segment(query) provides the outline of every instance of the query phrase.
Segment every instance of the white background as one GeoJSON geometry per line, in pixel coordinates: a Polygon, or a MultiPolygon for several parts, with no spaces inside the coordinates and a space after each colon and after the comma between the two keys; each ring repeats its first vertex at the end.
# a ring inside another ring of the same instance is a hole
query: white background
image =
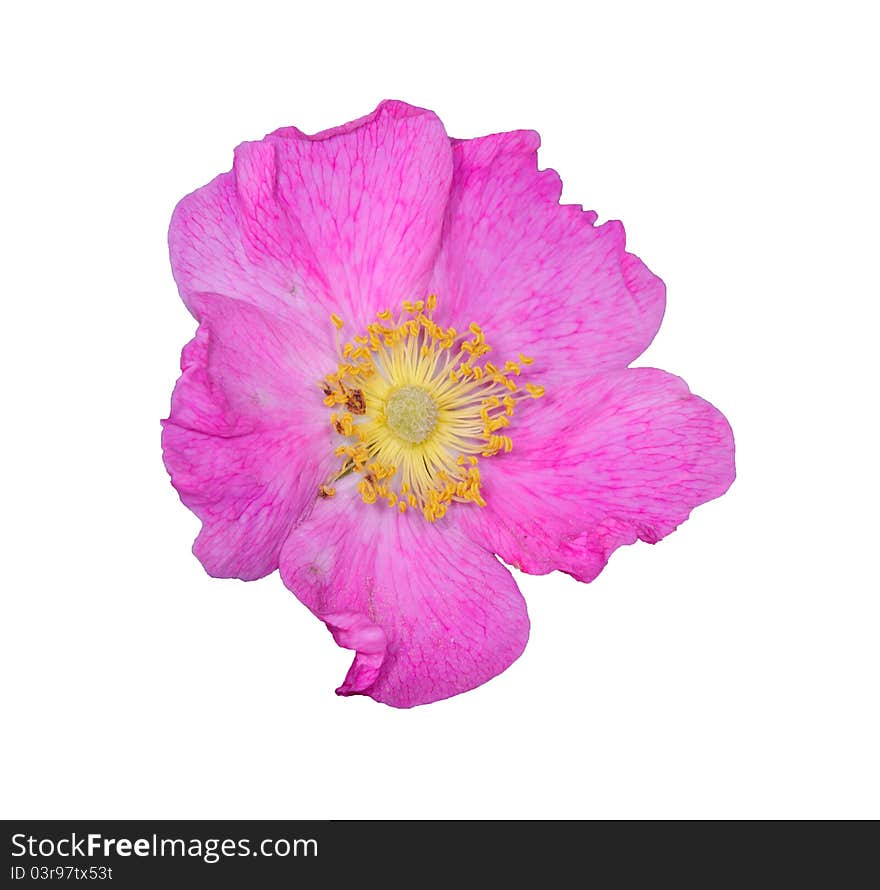
{"type": "Polygon", "coordinates": [[[3,427],[2,814],[7,817],[880,817],[878,690],[877,473],[878,215],[877,56],[867,4],[662,4],[500,3],[249,3],[17,4],[2,27],[2,421],[3,427]],[[255,583],[210,580],[189,551],[199,523],[179,502],[160,461],[159,421],[167,412],[180,349],[195,330],[170,276],[165,238],[176,199],[230,167],[234,145],[290,123],[312,132],[364,114],[387,96],[437,109],[452,135],[469,136],[525,126],[542,132],[541,163],[562,173],[565,199],[626,223],[629,244],[668,284],[668,313],[656,342],[638,363],[674,370],[728,414],[737,437],[739,478],[727,496],[697,510],[689,523],[660,545],[624,548],[590,587],[563,576],[519,577],[534,625],[527,653],[503,675],[477,691],[409,712],[332,694],[352,659],[274,576],[255,583]]]}

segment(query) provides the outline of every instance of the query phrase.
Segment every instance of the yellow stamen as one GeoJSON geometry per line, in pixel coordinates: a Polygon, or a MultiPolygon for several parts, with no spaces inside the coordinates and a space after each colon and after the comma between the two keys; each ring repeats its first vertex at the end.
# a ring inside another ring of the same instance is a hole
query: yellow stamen
{"type": "MultiPolygon", "coordinates": [[[[500,431],[510,427],[518,400],[527,397],[538,398],[544,394],[544,387],[530,382],[521,386],[515,381],[534,360],[519,353],[519,361],[477,362],[492,350],[480,325],[471,323],[462,335],[454,328],[441,328],[431,317],[439,301],[433,293],[424,300],[404,301],[401,315],[385,310],[348,342],[338,347],[338,367],[320,382],[325,406],[344,409],[330,414],[331,425],[344,441],[334,452],[344,460],[336,479],[354,471],[362,477],[356,485],[365,504],[384,503],[402,513],[416,508],[431,522],[443,517],[453,502],[486,505],[481,489],[480,460],[511,452],[514,440],[500,431]]],[[[336,492],[329,484],[318,489],[321,497],[332,497],[336,492]]],[[[344,323],[335,313],[330,318],[338,333],[344,323]]]]}

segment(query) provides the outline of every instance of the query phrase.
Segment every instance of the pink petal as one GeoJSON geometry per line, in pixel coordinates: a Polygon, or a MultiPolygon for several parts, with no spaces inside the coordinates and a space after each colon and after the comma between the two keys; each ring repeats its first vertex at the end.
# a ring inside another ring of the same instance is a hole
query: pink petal
{"type": "Polygon", "coordinates": [[[259,578],[277,568],[279,549],[291,526],[315,499],[322,479],[339,460],[333,456],[332,433],[316,382],[326,360],[320,342],[306,339],[292,326],[242,302],[204,295],[201,304],[203,319],[195,339],[183,349],[182,372],[174,391],[170,416],[163,424],[163,449],[166,466],[183,502],[203,521],[193,550],[210,574],[220,577],[259,578]]]}
{"type": "Polygon", "coordinates": [[[318,502],[312,514],[292,531],[281,552],[281,571],[284,582],[316,616],[325,620],[340,645],[358,651],[340,694],[363,693],[395,707],[408,707],[449,697],[482,684],[508,667],[524,651],[529,627],[525,604],[509,572],[488,552],[464,539],[452,522],[430,524],[411,512],[404,515],[382,504],[363,505],[350,479],[333,498],[318,502]]]}
{"type": "Polygon", "coordinates": [[[356,651],[356,656],[342,685],[336,690],[338,695],[349,695],[365,693],[376,682],[386,655],[387,641],[385,634],[380,626],[372,622],[366,614],[357,612],[340,612],[338,613],[327,613],[320,616],[332,634],[335,641],[340,647],[356,651]]]}
{"type": "Polygon", "coordinates": [[[723,494],[734,480],[734,444],[730,427],[722,414],[709,403],[691,394],[682,379],[655,369],[640,368],[611,372],[551,390],[543,399],[525,404],[517,414],[513,453],[481,462],[486,508],[460,510],[461,525],[471,538],[489,547],[515,567],[534,574],[560,569],[585,582],[596,578],[617,546],[641,540],[654,543],[676,529],[696,506],[723,494]]]}
{"type": "Polygon", "coordinates": [[[309,138],[292,127],[237,148],[233,170],[182,200],[175,211],[169,234],[172,267],[184,302],[200,318],[200,293],[210,292],[242,300],[285,317],[316,321],[334,311],[355,326],[362,325],[380,309],[397,307],[402,300],[422,296],[437,247],[451,178],[451,149],[441,122],[433,113],[397,102],[383,102],[372,114],[345,126],[309,138]]]}
{"type": "Polygon", "coordinates": [[[453,143],[454,175],[441,249],[430,289],[437,292],[443,322],[461,327],[474,320],[484,328],[495,359],[516,359],[519,351],[535,357],[534,378],[548,386],[581,378],[586,374],[626,366],[646,348],[659,328],[665,305],[665,285],[634,256],[626,252],[623,226],[615,220],[595,228],[596,215],[577,206],[560,206],[561,181],[553,170],[537,171],[538,133],[520,131],[453,143]]]}

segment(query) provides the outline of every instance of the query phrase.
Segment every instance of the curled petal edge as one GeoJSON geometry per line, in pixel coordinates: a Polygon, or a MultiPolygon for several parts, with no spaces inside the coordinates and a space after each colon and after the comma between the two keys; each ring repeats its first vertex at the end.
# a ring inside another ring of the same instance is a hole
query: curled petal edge
{"type": "Polygon", "coordinates": [[[319,616],[331,633],[337,645],[343,648],[356,651],[355,657],[342,685],[335,690],[338,695],[347,696],[366,693],[376,681],[385,658],[387,643],[386,635],[382,628],[370,621],[367,616],[359,612],[346,611],[323,614],[319,616]]]}

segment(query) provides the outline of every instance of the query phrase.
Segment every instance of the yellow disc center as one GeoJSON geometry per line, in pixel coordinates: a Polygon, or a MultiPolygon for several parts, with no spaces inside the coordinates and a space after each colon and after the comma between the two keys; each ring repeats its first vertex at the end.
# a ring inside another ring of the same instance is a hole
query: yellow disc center
{"type": "Polygon", "coordinates": [[[437,425],[438,411],[437,403],[429,392],[420,386],[412,385],[404,385],[394,390],[387,400],[385,408],[386,421],[391,430],[400,438],[412,444],[420,444],[428,438],[437,425]]]}

